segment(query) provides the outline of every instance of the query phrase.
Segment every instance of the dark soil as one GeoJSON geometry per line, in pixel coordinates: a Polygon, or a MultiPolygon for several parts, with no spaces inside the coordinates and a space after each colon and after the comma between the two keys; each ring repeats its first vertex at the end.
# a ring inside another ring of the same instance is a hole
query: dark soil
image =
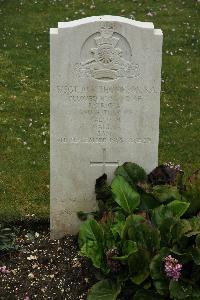
{"type": "Polygon", "coordinates": [[[39,228],[29,229],[22,226],[18,232],[16,240],[17,250],[9,251],[9,253],[0,253],[0,267],[6,266],[7,274],[0,272],[0,300],[9,300],[13,299],[28,300],[36,299],[79,300],[85,300],[89,288],[94,284],[95,280],[94,271],[91,266],[85,258],[81,257],[78,253],[77,237],[69,236],[59,240],[50,240],[49,229],[39,228]]]}

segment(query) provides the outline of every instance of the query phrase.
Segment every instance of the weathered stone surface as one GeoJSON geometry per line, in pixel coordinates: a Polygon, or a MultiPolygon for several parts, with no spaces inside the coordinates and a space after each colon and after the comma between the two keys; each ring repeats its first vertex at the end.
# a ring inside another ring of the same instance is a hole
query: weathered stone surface
{"type": "Polygon", "coordinates": [[[116,167],[126,161],[135,162],[144,167],[147,171],[151,171],[157,164],[158,154],[161,70],[162,38],[162,31],[154,28],[153,24],[138,22],[121,17],[108,16],[92,17],[70,22],[58,23],[58,28],[51,30],[51,147],[51,227],[52,237],[58,238],[67,233],[76,234],[80,224],[75,212],[80,210],[89,211],[96,209],[94,190],[95,180],[105,172],[111,178],[116,167]]]}

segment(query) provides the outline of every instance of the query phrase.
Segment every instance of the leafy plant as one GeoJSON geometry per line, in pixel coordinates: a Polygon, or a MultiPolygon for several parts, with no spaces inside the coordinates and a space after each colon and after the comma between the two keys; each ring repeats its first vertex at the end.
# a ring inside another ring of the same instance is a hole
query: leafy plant
{"type": "MultiPolygon", "coordinates": [[[[189,200],[189,194],[185,195],[179,180],[169,180],[165,183],[157,178],[158,185],[153,184],[142,168],[132,163],[127,163],[117,168],[114,179],[109,187],[107,183],[107,178],[105,174],[97,180],[96,186],[97,200],[101,200],[101,214],[93,214],[94,218],[84,221],[80,228],[79,239],[80,254],[89,258],[93,264],[101,273],[102,279],[91,288],[88,294],[88,300],[114,300],[121,296],[133,300],[149,300],[156,299],[160,300],[177,299],[196,300],[200,298],[200,217],[190,213],[196,211],[198,201],[189,200]]],[[[197,188],[195,179],[195,186],[190,180],[191,189],[197,188]]]]}
{"type": "Polygon", "coordinates": [[[134,210],[139,206],[140,202],[140,196],[131,186],[122,176],[117,175],[114,179],[111,185],[111,189],[115,197],[114,198],[114,199],[125,212],[129,214],[133,213],[134,210]]]}
{"type": "Polygon", "coordinates": [[[94,285],[90,290],[87,299],[90,300],[98,299],[105,300],[115,300],[116,298],[119,294],[121,290],[121,286],[112,281],[106,280],[102,280],[94,285]]]}
{"type": "Polygon", "coordinates": [[[198,170],[188,178],[187,179],[185,185],[185,189],[183,193],[183,196],[188,199],[189,203],[190,203],[190,207],[187,212],[187,215],[195,215],[199,213],[200,213],[200,170],[198,170]]]}
{"type": "Polygon", "coordinates": [[[137,183],[146,182],[147,178],[147,176],[145,170],[141,167],[134,163],[128,162],[127,162],[122,165],[122,166],[117,167],[117,168],[115,171],[115,176],[121,175],[130,185],[135,186],[137,183]]]}

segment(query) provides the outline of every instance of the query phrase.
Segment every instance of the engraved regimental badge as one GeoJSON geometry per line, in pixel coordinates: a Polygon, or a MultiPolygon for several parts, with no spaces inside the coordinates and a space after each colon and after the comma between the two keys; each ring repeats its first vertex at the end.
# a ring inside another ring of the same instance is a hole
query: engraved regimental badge
{"type": "Polygon", "coordinates": [[[121,77],[131,78],[138,77],[140,74],[139,65],[132,61],[132,53],[130,45],[126,39],[121,35],[115,32],[114,31],[114,27],[108,24],[104,24],[100,29],[100,32],[95,33],[86,40],[82,47],[81,52],[81,59],[82,61],[75,66],[77,77],[87,77],[93,78],[99,80],[114,80],[121,77]]]}

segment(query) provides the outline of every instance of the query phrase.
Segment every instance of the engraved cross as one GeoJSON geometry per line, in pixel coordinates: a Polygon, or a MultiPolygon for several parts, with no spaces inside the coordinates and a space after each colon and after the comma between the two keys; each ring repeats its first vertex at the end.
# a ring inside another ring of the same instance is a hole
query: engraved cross
{"type": "Polygon", "coordinates": [[[103,172],[106,173],[106,167],[109,166],[117,166],[115,167],[119,166],[119,161],[111,161],[113,162],[107,161],[106,156],[106,150],[105,148],[101,149],[103,150],[103,161],[94,161],[96,162],[91,161],[90,164],[92,166],[102,166],[103,168],[103,172]]]}

